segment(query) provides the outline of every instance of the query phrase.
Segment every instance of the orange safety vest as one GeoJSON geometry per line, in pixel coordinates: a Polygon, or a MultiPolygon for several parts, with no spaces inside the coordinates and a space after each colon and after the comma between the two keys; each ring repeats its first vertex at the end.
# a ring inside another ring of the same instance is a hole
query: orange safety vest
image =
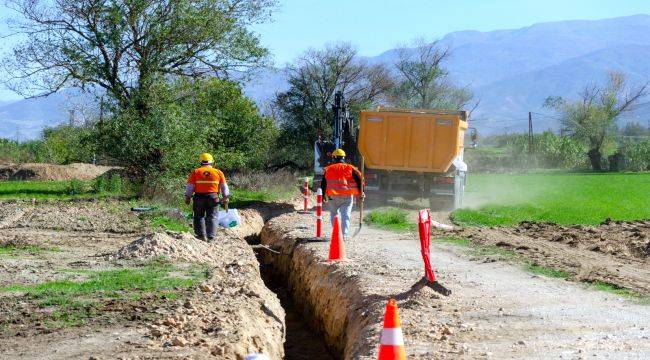
{"type": "Polygon", "coordinates": [[[325,168],[324,177],[326,181],[326,196],[352,196],[360,194],[357,183],[356,182],[352,175],[354,171],[358,171],[354,166],[344,163],[337,163],[330,165],[325,168]]]}
{"type": "Polygon", "coordinates": [[[192,171],[189,176],[187,183],[194,185],[194,193],[219,193],[221,184],[226,182],[223,172],[210,166],[203,166],[192,171]]]}

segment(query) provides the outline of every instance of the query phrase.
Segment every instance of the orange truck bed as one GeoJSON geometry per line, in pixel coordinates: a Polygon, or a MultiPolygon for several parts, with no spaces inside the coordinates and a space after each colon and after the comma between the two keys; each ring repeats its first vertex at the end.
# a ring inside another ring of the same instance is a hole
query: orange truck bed
{"type": "Polygon", "coordinates": [[[456,157],[462,153],[464,134],[468,127],[467,118],[469,114],[465,111],[378,109],[377,111],[362,111],[360,117],[360,128],[358,146],[360,152],[364,158],[366,167],[371,169],[394,170],[433,173],[443,173],[447,171],[456,157]]]}

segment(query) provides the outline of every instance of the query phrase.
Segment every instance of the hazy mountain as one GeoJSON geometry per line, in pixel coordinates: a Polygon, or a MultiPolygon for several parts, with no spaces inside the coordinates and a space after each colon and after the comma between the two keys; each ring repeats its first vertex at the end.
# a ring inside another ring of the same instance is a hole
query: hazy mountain
{"type": "Polygon", "coordinates": [[[67,89],[46,97],[25,99],[8,103],[4,105],[0,104],[0,137],[22,140],[38,138],[45,127],[52,127],[64,123],[69,123],[71,116],[76,123],[83,121],[83,112],[89,112],[94,107],[92,97],[75,89],[67,89]],[[74,113],[70,112],[74,109],[74,113]]]}
{"type": "MultiPolygon", "coordinates": [[[[515,30],[500,30],[487,32],[465,31],[450,33],[440,40],[441,45],[451,47],[453,55],[446,65],[454,81],[461,85],[468,85],[481,101],[474,115],[474,125],[483,133],[526,130],[528,111],[547,114],[534,116],[534,129],[558,128],[557,120],[545,109],[541,108],[544,99],[551,95],[575,98],[584,85],[602,81],[607,71],[616,70],[626,73],[633,82],[638,84],[650,81],[650,14],[593,21],[570,21],[543,23],[515,30]]],[[[6,105],[0,104],[0,137],[14,137],[17,132],[24,137],[35,137],[43,127],[67,121],[71,95],[62,96],[58,94],[46,99],[25,100],[6,105]]],[[[272,69],[261,72],[244,86],[244,91],[264,109],[277,92],[286,89],[288,83],[282,71],[272,69]]],[[[628,118],[645,123],[650,119],[650,105],[638,106],[634,113],[626,115],[623,121],[628,118]]],[[[365,58],[370,62],[391,64],[397,59],[397,50],[389,50],[377,56],[365,58]]]]}

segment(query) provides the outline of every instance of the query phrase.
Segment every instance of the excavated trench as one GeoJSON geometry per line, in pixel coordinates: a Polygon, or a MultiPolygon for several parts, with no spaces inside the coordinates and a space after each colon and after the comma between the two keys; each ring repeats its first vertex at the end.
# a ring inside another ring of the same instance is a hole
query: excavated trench
{"type": "Polygon", "coordinates": [[[359,358],[369,358],[376,354],[377,327],[383,312],[383,300],[375,296],[368,296],[355,273],[358,269],[352,271],[344,265],[328,263],[324,259],[321,250],[329,244],[314,238],[306,238],[299,236],[308,228],[301,224],[309,219],[291,209],[256,208],[258,216],[246,216],[248,224],[244,226],[251,233],[241,234],[254,249],[259,260],[262,277],[266,285],[278,296],[286,313],[285,359],[312,359],[321,360],[359,358]]]}
{"type": "Polygon", "coordinates": [[[261,266],[262,277],[269,288],[277,294],[287,314],[287,328],[285,350],[287,359],[369,359],[376,356],[378,335],[385,299],[377,295],[369,295],[368,287],[359,280],[359,268],[342,263],[330,263],[323,257],[329,242],[304,236],[309,227],[303,224],[311,218],[294,212],[268,217],[258,236],[251,236],[247,238],[256,250],[261,266]]]}
{"type": "Polygon", "coordinates": [[[319,319],[306,319],[301,306],[296,305],[296,297],[293,291],[293,286],[288,282],[286,277],[274,263],[278,260],[274,258],[269,258],[269,253],[281,257],[286,255],[267,246],[261,245],[263,233],[267,232],[266,225],[269,220],[284,213],[293,211],[293,209],[280,205],[257,204],[252,210],[242,210],[242,216],[243,226],[239,226],[239,236],[243,237],[253,248],[260,264],[260,273],[265,284],[271,291],[277,295],[285,312],[285,330],[284,359],[289,360],[295,359],[330,360],[337,359],[342,357],[337,348],[328,346],[320,326],[316,323],[319,319]]]}

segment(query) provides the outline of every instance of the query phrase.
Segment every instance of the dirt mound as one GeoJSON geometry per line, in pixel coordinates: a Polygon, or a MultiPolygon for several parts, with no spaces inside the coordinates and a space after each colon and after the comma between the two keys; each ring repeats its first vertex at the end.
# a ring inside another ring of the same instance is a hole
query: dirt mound
{"type": "Polygon", "coordinates": [[[201,263],[215,263],[219,262],[220,254],[215,252],[214,246],[204,241],[199,240],[187,233],[172,234],[170,233],[155,233],[146,235],[119,249],[111,258],[124,259],[148,259],[162,257],[172,260],[182,260],[201,263]]]}
{"type": "Polygon", "coordinates": [[[601,253],[620,258],[646,260],[650,255],[650,221],[634,221],[630,222],[620,221],[607,221],[598,226],[586,226],[582,225],[562,226],[551,223],[544,223],[522,222],[510,232],[514,234],[524,234],[533,238],[566,244],[568,246],[601,253]]]}
{"type": "MultiPolygon", "coordinates": [[[[566,272],[573,278],[580,281],[593,282],[599,281],[608,283],[643,294],[650,294],[650,221],[642,220],[640,221],[608,221],[596,226],[575,225],[571,226],[563,226],[551,223],[522,222],[517,227],[467,228],[454,231],[458,236],[470,239],[473,243],[494,246],[512,251],[528,259],[535,264],[566,272]]],[[[440,232],[441,237],[446,233],[440,232]]]]}
{"type": "Polygon", "coordinates": [[[67,165],[58,165],[38,163],[26,163],[17,165],[13,164],[5,165],[0,165],[0,180],[38,180],[55,181],[76,179],[81,180],[91,180],[113,169],[117,167],[105,166],[100,166],[82,163],[74,163],[67,165]]]}

